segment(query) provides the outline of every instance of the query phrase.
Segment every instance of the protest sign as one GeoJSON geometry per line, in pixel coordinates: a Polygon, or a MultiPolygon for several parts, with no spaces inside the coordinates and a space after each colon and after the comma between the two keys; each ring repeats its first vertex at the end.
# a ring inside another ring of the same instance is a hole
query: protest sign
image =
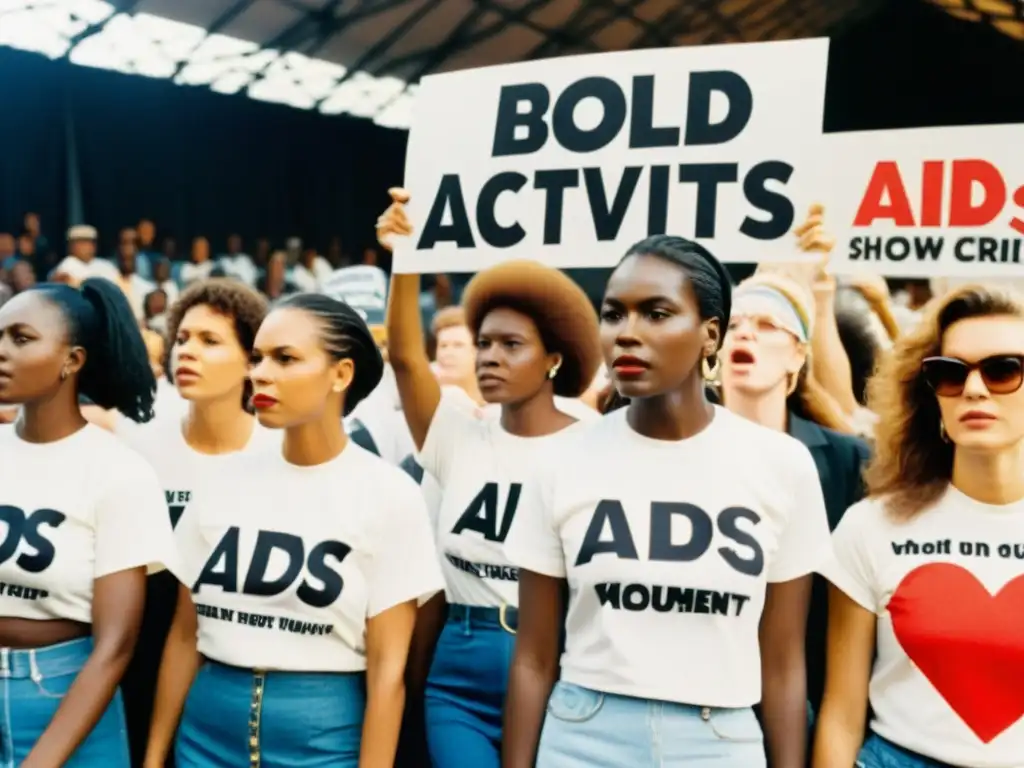
{"type": "Polygon", "coordinates": [[[413,195],[408,210],[415,235],[395,240],[394,269],[399,272],[474,271],[511,258],[530,258],[558,267],[610,266],[618,261],[630,244],[651,234],[671,233],[698,239],[725,262],[775,261],[799,258],[790,230],[816,190],[803,172],[818,163],[829,41],[815,40],[633,51],[562,58],[463,71],[424,78],[418,92],[409,139],[404,187],[413,195]]]}
{"type": "Polygon", "coordinates": [[[826,136],[828,177],[821,181],[828,191],[820,197],[827,201],[827,225],[839,238],[829,268],[838,273],[870,272],[896,277],[1024,278],[1024,124],[847,133],[826,136]]]}

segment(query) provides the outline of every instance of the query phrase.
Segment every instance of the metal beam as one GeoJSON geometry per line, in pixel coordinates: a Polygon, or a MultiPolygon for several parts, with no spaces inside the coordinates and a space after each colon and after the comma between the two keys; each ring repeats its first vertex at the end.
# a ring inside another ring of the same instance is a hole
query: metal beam
{"type": "MultiPolygon", "coordinates": [[[[584,39],[589,40],[620,19],[625,19],[635,22],[643,22],[636,17],[634,9],[646,0],[629,0],[625,6],[611,0],[600,0],[598,6],[584,6],[569,19],[567,23],[574,26],[573,30],[576,35],[584,39]],[[612,12],[593,21],[589,25],[584,25],[584,21],[594,17],[592,13],[590,17],[584,17],[582,11],[587,8],[598,10],[603,9],[612,12]]],[[[524,58],[529,59],[541,58],[547,55],[554,45],[554,40],[548,39],[530,50],[524,58]]],[[[645,29],[650,30],[654,29],[650,22],[644,22],[640,25],[645,29]]],[[[557,47],[553,53],[557,55],[557,47]]]]}
{"type": "Polygon", "coordinates": [[[363,0],[352,10],[334,15],[320,24],[311,37],[302,43],[301,52],[308,56],[312,57],[322,49],[331,39],[335,35],[350,26],[364,20],[378,16],[404,6],[413,4],[416,0],[381,0],[373,4],[370,0],[363,0]]]}
{"type": "MultiPolygon", "coordinates": [[[[491,39],[515,24],[525,26],[547,38],[553,36],[559,38],[567,37],[561,31],[544,28],[529,19],[530,15],[554,0],[531,0],[517,10],[511,10],[498,6],[486,0],[476,0],[476,2],[486,5],[488,9],[502,15],[501,19],[483,28],[468,34],[460,41],[459,46],[462,51],[477,46],[491,39]]],[[[383,64],[375,74],[395,73],[412,64],[417,65],[432,55],[435,48],[431,47],[393,58],[383,64]]],[[[599,50],[592,42],[583,40],[572,40],[573,44],[584,46],[595,52],[599,50]]]]}
{"type": "Polygon", "coordinates": [[[440,4],[437,0],[423,0],[422,4],[386,35],[364,52],[351,66],[347,67],[345,74],[341,77],[335,87],[339,87],[356,74],[363,71],[376,60],[387,53],[390,48],[399,41],[440,4]]]}
{"type": "Polygon", "coordinates": [[[102,21],[88,26],[79,33],[69,39],[69,45],[66,56],[69,56],[71,52],[75,47],[86,39],[100,33],[109,21],[111,19],[120,14],[131,14],[143,0],[113,0],[111,3],[115,11],[106,19],[102,21]]]}
{"type": "Polygon", "coordinates": [[[303,11],[301,17],[262,45],[265,49],[291,49],[307,39],[312,35],[324,24],[335,20],[335,10],[342,4],[343,0],[331,0],[328,4],[316,12],[308,8],[303,11]]]}
{"type": "Polygon", "coordinates": [[[485,5],[478,3],[464,16],[455,28],[435,50],[432,54],[425,58],[408,78],[403,78],[410,82],[418,82],[423,76],[432,72],[452,56],[466,49],[463,44],[463,40],[467,33],[472,29],[487,10],[485,5]]]}
{"type": "Polygon", "coordinates": [[[170,78],[173,82],[188,65],[192,55],[201,47],[206,38],[221,31],[252,5],[253,0],[238,0],[228,8],[209,25],[206,36],[198,41],[189,52],[188,56],[184,57],[176,66],[174,74],[170,78]]]}

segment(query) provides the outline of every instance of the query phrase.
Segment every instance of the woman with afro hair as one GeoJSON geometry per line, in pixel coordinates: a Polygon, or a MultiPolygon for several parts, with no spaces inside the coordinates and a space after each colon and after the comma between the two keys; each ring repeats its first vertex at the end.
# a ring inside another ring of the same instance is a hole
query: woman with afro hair
{"type": "MultiPolygon", "coordinates": [[[[501,719],[518,617],[518,572],[502,552],[524,485],[531,483],[533,458],[539,448],[559,439],[577,421],[556,406],[556,395],[574,398],[586,391],[601,360],[596,313],[583,291],[561,272],[532,262],[508,262],[478,273],[464,290],[462,304],[476,347],[476,379],[484,401],[500,406],[500,417],[481,419],[444,397],[426,354],[418,304],[419,276],[393,274],[387,322],[389,349],[404,412],[424,470],[435,476],[443,492],[435,527],[447,590],[421,610],[409,663],[409,702],[418,702],[417,685],[425,685],[425,712],[410,712],[410,724],[423,716],[431,762],[441,768],[496,768],[500,765],[501,719]]],[[[404,190],[392,189],[393,203],[378,222],[378,239],[387,248],[392,235],[406,236],[413,232],[403,207],[409,198],[404,190]]]]}

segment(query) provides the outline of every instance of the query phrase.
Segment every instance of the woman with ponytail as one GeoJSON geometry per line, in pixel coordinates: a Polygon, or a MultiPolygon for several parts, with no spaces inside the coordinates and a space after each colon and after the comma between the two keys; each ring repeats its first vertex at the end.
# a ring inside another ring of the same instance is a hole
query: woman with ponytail
{"type": "Polygon", "coordinates": [[[116,437],[86,421],[79,406],[79,397],[141,423],[151,419],[155,384],[142,336],[124,294],[110,281],[89,278],[79,288],[48,283],[21,293],[0,309],[0,403],[21,406],[18,422],[0,435],[0,592],[0,708],[3,712],[3,758],[7,765],[125,768],[130,764],[123,706],[117,687],[133,653],[144,604],[147,570],[155,571],[174,560],[174,544],[159,482],[150,466],[116,437]]]}

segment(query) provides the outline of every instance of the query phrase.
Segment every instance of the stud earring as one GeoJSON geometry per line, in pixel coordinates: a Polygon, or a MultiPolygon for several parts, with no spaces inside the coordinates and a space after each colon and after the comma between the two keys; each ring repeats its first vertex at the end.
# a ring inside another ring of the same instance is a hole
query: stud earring
{"type": "Polygon", "coordinates": [[[64,368],[63,370],[62,368],[60,375],[60,379],[63,383],[64,380],[65,382],[68,377],[68,372],[66,368],[64,368]]]}
{"type": "Polygon", "coordinates": [[[335,393],[339,393],[343,391],[344,387],[343,386],[340,382],[334,384],[332,389],[335,393]]]}
{"type": "Polygon", "coordinates": [[[561,366],[562,361],[560,360],[552,366],[548,372],[548,378],[553,379],[555,378],[561,366]]]}
{"type": "Polygon", "coordinates": [[[940,437],[944,442],[949,443],[950,441],[949,437],[947,433],[943,422],[940,417],[939,425],[939,429],[940,437]]]}

